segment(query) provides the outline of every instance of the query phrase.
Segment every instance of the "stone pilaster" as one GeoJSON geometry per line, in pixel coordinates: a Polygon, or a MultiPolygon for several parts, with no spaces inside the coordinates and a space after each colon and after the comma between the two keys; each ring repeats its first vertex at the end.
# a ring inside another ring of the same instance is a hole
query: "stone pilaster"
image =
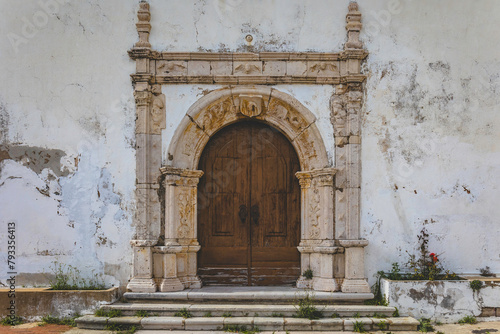
{"type": "Polygon", "coordinates": [[[341,249],[334,244],[334,202],[333,197],[334,177],[336,170],[332,168],[326,168],[309,171],[302,171],[297,173],[301,187],[302,222],[301,241],[298,248],[301,254],[301,270],[303,274],[306,270],[311,269],[313,273],[313,279],[309,280],[301,276],[297,282],[298,288],[312,288],[319,291],[337,291],[339,288],[336,282],[334,272],[334,257],[341,249]]]}
{"type": "Polygon", "coordinates": [[[131,240],[131,244],[133,247],[133,275],[127,286],[127,289],[134,292],[156,292],[157,288],[156,284],[153,278],[153,261],[152,246],[157,242],[154,240],[131,240]]]}
{"type": "Polygon", "coordinates": [[[176,249],[176,274],[184,288],[201,288],[201,281],[197,275],[197,253],[200,248],[197,238],[196,232],[197,228],[197,186],[199,179],[204,173],[201,171],[180,169],[170,167],[164,167],[160,170],[165,176],[164,180],[165,196],[165,249],[176,249]]]}
{"type": "Polygon", "coordinates": [[[138,13],[137,29],[139,36],[139,40],[129,52],[136,61],[136,74],[133,78],[135,86],[134,95],[136,106],[136,125],[135,129],[136,145],[136,212],[134,218],[134,225],[136,230],[135,239],[131,241],[134,249],[134,265],[133,274],[128,289],[134,292],[151,292],[156,291],[156,285],[153,278],[154,268],[153,246],[157,244],[161,231],[161,207],[158,193],[160,186],[158,182],[160,176],[161,158],[161,131],[165,126],[165,98],[159,85],[150,85],[151,78],[148,55],[151,47],[148,40],[151,27],[149,23],[150,17],[149,4],[141,1],[138,13]]]}

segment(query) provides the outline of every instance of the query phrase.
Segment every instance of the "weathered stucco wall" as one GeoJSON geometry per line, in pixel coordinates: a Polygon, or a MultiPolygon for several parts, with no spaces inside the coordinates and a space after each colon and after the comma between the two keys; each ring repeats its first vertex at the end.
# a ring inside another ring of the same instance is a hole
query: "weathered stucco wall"
{"type": "MultiPolygon", "coordinates": [[[[137,40],[135,28],[137,1],[127,0],[100,1],[42,0],[42,4],[58,4],[46,7],[36,2],[0,2],[2,37],[0,41],[2,80],[0,84],[0,218],[3,230],[0,234],[0,257],[6,260],[7,222],[17,222],[18,285],[42,284],[52,261],[75,265],[87,275],[94,271],[103,275],[109,284],[125,284],[130,274],[131,252],[129,242],[133,235],[135,165],[134,134],[135,108],[129,75],[136,70],[126,52],[137,40]]],[[[377,0],[359,2],[365,26],[361,36],[370,55],[364,66],[368,76],[363,120],[362,229],[370,244],[367,248],[366,266],[369,278],[378,270],[389,269],[391,262],[406,260],[406,251],[414,252],[416,236],[424,224],[431,234],[430,248],[441,256],[446,267],[458,272],[477,272],[480,267],[489,266],[495,272],[500,272],[499,217],[500,128],[499,101],[500,68],[498,39],[500,3],[492,0],[475,3],[468,1],[377,0]]],[[[169,1],[151,0],[152,30],[150,40],[154,49],[173,51],[340,51],[345,40],[345,17],[348,2],[343,0],[293,1],[288,0],[260,1],[239,0],[169,1]],[[253,45],[248,47],[243,38],[248,34],[254,35],[253,45]]],[[[332,86],[280,86],[275,87],[293,95],[315,114],[331,160],[334,147],[329,102],[334,90],[332,86]]],[[[207,92],[219,87],[208,85],[163,86],[167,101],[167,127],[163,134],[163,160],[175,129],[191,104],[207,92]]],[[[5,283],[7,272],[2,267],[0,282],[5,283]]]]}

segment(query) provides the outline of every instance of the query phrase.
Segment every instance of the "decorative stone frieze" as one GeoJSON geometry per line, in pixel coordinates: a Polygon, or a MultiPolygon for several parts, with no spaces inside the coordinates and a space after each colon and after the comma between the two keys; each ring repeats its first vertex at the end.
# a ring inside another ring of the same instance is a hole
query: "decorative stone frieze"
{"type": "Polygon", "coordinates": [[[131,75],[135,90],[136,111],[137,207],[134,223],[136,228],[136,240],[132,243],[134,250],[134,272],[128,288],[136,292],[172,291],[201,287],[201,282],[197,275],[197,253],[200,248],[197,238],[197,183],[203,172],[197,170],[199,159],[206,144],[215,133],[229,124],[252,119],[268,124],[280,130],[290,141],[298,154],[301,170],[296,174],[301,187],[301,241],[299,247],[302,272],[310,268],[315,275],[310,281],[301,276],[297,282],[297,287],[306,287],[324,291],[369,292],[364,273],[364,248],[366,241],[361,239],[359,227],[361,124],[363,83],[366,78],[361,72],[361,64],[367,55],[360,41],[361,17],[357,3],[350,3],[346,19],[347,41],[343,51],[337,53],[291,52],[229,53],[193,52],[160,52],[150,49],[149,36],[151,30],[149,4],[142,0],[139,5],[137,29],[139,40],[129,52],[130,57],[136,61],[136,73],[131,75]],[[269,86],[278,84],[324,84],[335,85],[335,93],[331,101],[331,118],[335,139],[335,167],[330,166],[323,140],[316,124],[316,117],[296,99],[269,86]],[[163,84],[216,84],[228,86],[205,95],[192,105],[176,130],[168,148],[166,166],[161,166],[162,146],[161,134],[166,124],[166,99],[160,90],[163,84]],[[163,221],[159,195],[162,194],[165,207],[163,221]]]}

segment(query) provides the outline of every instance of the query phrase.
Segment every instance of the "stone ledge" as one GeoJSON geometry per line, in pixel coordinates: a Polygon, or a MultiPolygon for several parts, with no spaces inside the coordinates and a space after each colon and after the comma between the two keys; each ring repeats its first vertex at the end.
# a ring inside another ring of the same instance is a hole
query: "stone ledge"
{"type": "MultiPolygon", "coordinates": [[[[93,313],[94,310],[105,304],[110,304],[119,300],[119,287],[114,287],[106,290],[53,290],[49,288],[15,288],[16,300],[17,314],[27,320],[37,320],[41,317],[48,315],[63,317],[77,313],[84,314],[93,313]]],[[[10,299],[8,296],[10,289],[0,289],[0,317],[7,316],[10,299]]]]}

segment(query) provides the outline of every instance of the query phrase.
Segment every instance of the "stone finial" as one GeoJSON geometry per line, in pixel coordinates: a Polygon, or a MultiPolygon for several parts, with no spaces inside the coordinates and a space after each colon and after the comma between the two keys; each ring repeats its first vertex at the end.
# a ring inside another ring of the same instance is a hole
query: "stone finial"
{"type": "Polygon", "coordinates": [[[359,39],[360,31],[362,27],[361,18],[361,13],[359,12],[359,8],[357,2],[351,1],[348,7],[349,11],[346,17],[346,29],[348,33],[348,39],[345,45],[345,49],[362,49],[363,45],[359,39]]]}
{"type": "Polygon", "coordinates": [[[150,19],[151,18],[150,11],[149,3],[144,0],[140,2],[137,17],[138,17],[138,21],[136,25],[139,37],[139,41],[135,45],[136,48],[151,48],[151,44],[149,42],[149,36],[151,28],[150,19]]]}

